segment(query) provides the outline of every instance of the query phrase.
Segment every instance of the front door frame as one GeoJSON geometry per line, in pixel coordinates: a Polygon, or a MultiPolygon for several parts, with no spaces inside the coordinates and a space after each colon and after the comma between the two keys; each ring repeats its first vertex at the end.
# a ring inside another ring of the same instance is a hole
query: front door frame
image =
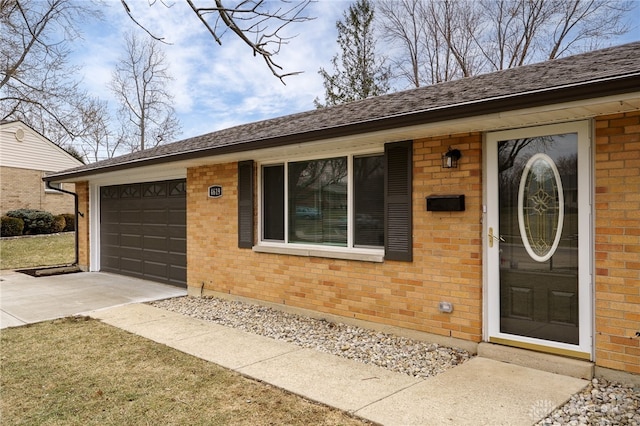
{"type": "Polygon", "coordinates": [[[487,133],[484,138],[484,148],[483,241],[484,260],[483,265],[484,294],[483,325],[484,340],[490,342],[579,358],[593,360],[594,352],[593,332],[594,328],[593,283],[593,261],[594,251],[593,206],[594,192],[592,142],[593,138],[591,121],[582,121],[514,129],[487,133]],[[499,242],[493,237],[489,237],[489,229],[499,230],[498,209],[491,207],[498,206],[498,186],[497,145],[498,141],[524,137],[533,137],[567,133],[578,133],[578,177],[580,184],[578,190],[579,216],[579,247],[578,252],[579,276],[579,344],[575,345],[527,337],[500,333],[499,242]],[[489,239],[495,240],[490,248],[489,239]]]}

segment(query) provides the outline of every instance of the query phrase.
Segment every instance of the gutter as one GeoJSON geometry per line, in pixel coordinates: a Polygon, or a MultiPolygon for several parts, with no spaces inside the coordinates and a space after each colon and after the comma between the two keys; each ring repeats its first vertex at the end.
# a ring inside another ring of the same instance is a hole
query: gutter
{"type": "Polygon", "coordinates": [[[78,208],[79,206],[78,198],[78,194],[70,191],[65,190],[61,188],[56,188],[51,186],[51,181],[44,179],[47,189],[71,195],[74,197],[74,202],[75,224],[75,260],[72,266],[78,266],[79,260],[79,244],[78,225],[78,221],[79,215],[85,216],[80,213],[78,208]]]}
{"type": "Polygon", "coordinates": [[[336,126],[322,127],[298,133],[285,134],[259,139],[250,140],[238,143],[230,143],[185,151],[163,154],[153,157],[143,157],[119,163],[67,172],[54,173],[48,177],[54,180],[71,179],[103,173],[124,170],[142,166],[148,166],[203,157],[265,149],[353,135],[431,123],[513,110],[602,97],[632,92],[637,92],[640,82],[640,72],[636,71],[625,75],[610,77],[504,95],[473,100],[465,102],[366,119],[336,126]]]}

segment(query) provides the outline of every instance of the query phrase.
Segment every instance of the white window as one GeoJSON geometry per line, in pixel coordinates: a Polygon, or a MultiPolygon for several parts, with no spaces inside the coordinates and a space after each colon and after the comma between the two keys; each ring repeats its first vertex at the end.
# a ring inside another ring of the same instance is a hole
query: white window
{"type": "Polygon", "coordinates": [[[51,182],[48,187],[46,181],[45,184],[44,182],[45,192],[53,194],[62,194],[64,193],[54,190],[57,189],[62,189],[62,184],[58,182],[51,182]]]}
{"type": "Polygon", "coordinates": [[[384,246],[384,154],[361,156],[343,156],[263,165],[261,169],[262,204],[261,209],[261,241],[292,246],[307,245],[331,247],[374,249],[382,250],[384,246]]]}

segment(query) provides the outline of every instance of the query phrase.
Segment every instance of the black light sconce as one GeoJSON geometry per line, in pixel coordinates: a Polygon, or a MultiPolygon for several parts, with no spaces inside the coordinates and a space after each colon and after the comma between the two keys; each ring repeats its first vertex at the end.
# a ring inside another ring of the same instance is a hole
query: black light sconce
{"type": "Polygon", "coordinates": [[[442,159],[442,168],[458,168],[458,161],[461,157],[461,151],[457,149],[452,150],[450,146],[447,152],[443,154],[442,159]]]}

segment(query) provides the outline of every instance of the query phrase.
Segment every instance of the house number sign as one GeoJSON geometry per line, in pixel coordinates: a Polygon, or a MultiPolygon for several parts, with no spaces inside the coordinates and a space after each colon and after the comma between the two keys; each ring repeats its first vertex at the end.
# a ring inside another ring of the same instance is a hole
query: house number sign
{"type": "Polygon", "coordinates": [[[218,185],[214,185],[209,187],[209,197],[212,198],[218,198],[222,197],[223,192],[222,191],[222,186],[218,185]]]}

